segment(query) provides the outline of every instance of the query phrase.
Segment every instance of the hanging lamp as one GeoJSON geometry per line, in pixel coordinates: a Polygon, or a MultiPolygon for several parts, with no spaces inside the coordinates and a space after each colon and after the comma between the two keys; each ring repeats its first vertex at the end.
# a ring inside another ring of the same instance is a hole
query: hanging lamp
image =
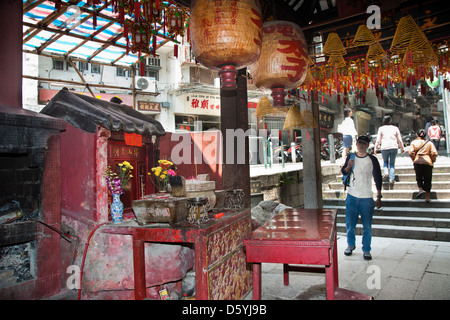
{"type": "Polygon", "coordinates": [[[215,69],[219,69],[219,75],[221,79],[221,85],[222,89],[236,89],[236,79],[237,69],[247,66],[257,60],[261,52],[261,37],[262,19],[260,5],[258,0],[223,0],[219,1],[211,0],[192,0],[190,12],[190,32],[191,46],[194,54],[198,62],[208,68],[215,69]]]}
{"type": "Polygon", "coordinates": [[[272,89],[273,107],[279,108],[284,106],[285,90],[290,90],[298,87],[305,79],[307,72],[308,57],[306,42],[302,31],[299,26],[291,22],[285,21],[271,21],[263,24],[262,47],[261,55],[255,63],[249,66],[251,76],[254,81],[256,87],[261,88],[272,89]]]}

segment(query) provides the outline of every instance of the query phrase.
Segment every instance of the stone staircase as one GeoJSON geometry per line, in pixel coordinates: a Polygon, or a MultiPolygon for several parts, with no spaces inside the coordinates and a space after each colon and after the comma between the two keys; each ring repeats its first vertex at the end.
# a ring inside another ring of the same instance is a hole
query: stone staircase
{"type": "MultiPolygon", "coordinates": [[[[441,241],[450,241],[450,165],[434,166],[433,175],[431,201],[428,205],[423,199],[416,199],[418,191],[413,166],[400,167],[396,169],[396,182],[391,190],[388,182],[383,183],[383,206],[379,209],[375,209],[373,220],[372,231],[373,236],[441,241]]],[[[337,175],[336,180],[323,185],[324,208],[332,208],[338,210],[337,226],[338,232],[345,232],[345,202],[346,194],[341,180],[343,176],[337,175]]],[[[357,234],[362,235],[362,226],[359,221],[356,230],[357,234]]],[[[373,185],[374,193],[376,187],[373,185]]]]}

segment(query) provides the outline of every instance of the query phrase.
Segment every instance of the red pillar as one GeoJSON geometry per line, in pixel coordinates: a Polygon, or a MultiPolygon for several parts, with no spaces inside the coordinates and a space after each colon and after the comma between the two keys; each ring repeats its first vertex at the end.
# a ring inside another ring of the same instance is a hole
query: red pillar
{"type": "Polygon", "coordinates": [[[3,30],[0,33],[0,110],[2,106],[10,106],[22,108],[22,17],[23,13],[22,6],[22,1],[16,0],[10,1],[0,1],[0,30],[3,30]]]}

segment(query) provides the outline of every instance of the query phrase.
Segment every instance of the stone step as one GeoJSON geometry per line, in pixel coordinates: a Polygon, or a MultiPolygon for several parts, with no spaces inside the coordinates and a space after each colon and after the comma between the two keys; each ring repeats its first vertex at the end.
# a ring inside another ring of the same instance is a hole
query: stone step
{"type": "MultiPolygon", "coordinates": [[[[415,178],[415,173],[412,166],[396,167],[396,181],[391,188],[389,182],[384,182],[382,191],[383,197],[382,202],[383,206],[379,209],[375,208],[372,227],[372,235],[382,237],[442,241],[450,241],[450,166],[434,166],[431,199],[431,203],[425,203],[424,199],[417,199],[418,190],[415,178]]],[[[323,185],[323,198],[324,208],[336,209],[338,214],[337,219],[337,231],[345,233],[345,200],[347,196],[341,181],[343,175],[336,175],[336,180],[323,185]]],[[[356,234],[362,235],[362,226],[359,220],[356,229],[356,234]]],[[[375,196],[376,191],[373,183],[372,188],[375,196]]]]}
{"type": "MultiPolygon", "coordinates": [[[[374,213],[373,220],[373,225],[384,225],[413,227],[440,228],[450,228],[450,218],[440,218],[418,217],[392,216],[378,216],[374,213]]],[[[338,214],[337,219],[337,223],[345,223],[345,214],[338,214]]]]}
{"type": "MultiPolygon", "coordinates": [[[[411,166],[400,166],[395,169],[396,174],[414,174],[414,168],[411,164],[411,166]]],[[[450,173],[450,166],[440,165],[435,165],[433,169],[433,174],[438,173],[450,173]]],[[[380,163],[381,167],[382,170],[383,168],[383,167],[382,163],[380,163]]]]}
{"type": "MultiPolygon", "coordinates": [[[[411,200],[415,200],[418,192],[411,190],[392,190],[382,190],[383,199],[394,199],[411,200]]],[[[347,193],[342,189],[340,190],[326,190],[322,191],[322,195],[324,199],[332,199],[336,198],[341,199],[346,199],[347,193]]],[[[450,200],[450,189],[442,189],[440,190],[431,190],[431,200],[450,200]]],[[[422,198],[421,200],[423,203],[424,201],[422,198]]],[[[373,190],[375,196],[375,190],[373,190]]]]}
{"type": "MultiPolygon", "coordinates": [[[[389,207],[408,209],[412,210],[417,209],[423,210],[424,208],[429,209],[441,209],[446,210],[450,213],[450,199],[444,200],[434,200],[429,203],[425,203],[424,199],[388,199],[383,197],[382,202],[384,208],[389,207]]],[[[338,206],[345,207],[345,197],[343,198],[333,198],[323,199],[324,206],[338,206]]]]}
{"type": "MultiPolygon", "coordinates": [[[[438,182],[445,181],[450,184],[450,173],[437,173],[433,172],[432,181],[433,182],[438,182]]],[[[410,173],[412,174],[397,174],[396,177],[396,182],[402,182],[411,181],[416,182],[415,173],[410,173]]]]}
{"type": "MultiPolygon", "coordinates": [[[[450,228],[422,227],[404,226],[386,225],[382,225],[372,224],[372,236],[383,237],[395,238],[412,239],[425,240],[436,241],[450,241],[450,228]]],[[[345,233],[346,232],[345,223],[337,223],[337,231],[345,233]]],[[[362,225],[358,224],[355,229],[355,233],[358,235],[362,235],[362,225]]]]}
{"type": "MultiPolygon", "coordinates": [[[[415,173],[412,173],[408,174],[396,174],[395,179],[396,182],[416,182],[415,173]]],[[[433,173],[432,182],[444,182],[444,181],[450,184],[450,173],[433,173]]],[[[334,182],[342,184],[342,175],[336,175],[336,181],[332,181],[334,182]]]]}
{"type": "MultiPolygon", "coordinates": [[[[395,207],[381,206],[383,207],[374,210],[374,216],[385,217],[397,217],[416,218],[439,219],[450,219],[450,210],[447,208],[428,208],[406,207],[395,207]]],[[[338,215],[345,215],[345,205],[325,205],[324,208],[337,210],[338,215]]]]}
{"type": "MultiPolygon", "coordinates": [[[[385,190],[390,190],[392,187],[392,190],[412,190],[417,191],[418,189],[416,181],[411,181],[407,182],[396,182],[391,186],[389,182],[383,182],[382,189],[385,190]]],[[[450,187],[450,183],[447,181],[432,181],[432,190],[436,190],[449,189],[450,187]]],[[[340,182],[333,182],[326,185],[328,186],[328,190],[343,190],[344,188],[343,184],[340,182]]],[[[373,185],[373,190],[375,187],[375,185],[373,185]]]]}

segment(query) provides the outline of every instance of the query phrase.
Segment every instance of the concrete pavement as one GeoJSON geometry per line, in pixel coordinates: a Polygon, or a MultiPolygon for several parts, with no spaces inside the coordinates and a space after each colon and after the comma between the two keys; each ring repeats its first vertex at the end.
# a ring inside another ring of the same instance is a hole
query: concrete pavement
{"type": "MultiPolygon", "coordinates": [[[[357,235],[357,247],[352,256],[345,256],[343,252],[347,246],[345,234],[338,233],[338,253],[339,287],[366,294],[377,300],[445,300],[450,299],[450,243],[446,242],[425,241],[376,237],[372,238],[372,261],[363,260],[361,246],[361,237],[357,235]]],[[[325,276],[321,274],[309,273],[290,272],[290,281],[288,286],[283,286],[283,272],[281,264],[262,264],[262,300],[326,300],[325,276]]],[[[251,300],[251,294],[246,299],[251,300]]]]}

